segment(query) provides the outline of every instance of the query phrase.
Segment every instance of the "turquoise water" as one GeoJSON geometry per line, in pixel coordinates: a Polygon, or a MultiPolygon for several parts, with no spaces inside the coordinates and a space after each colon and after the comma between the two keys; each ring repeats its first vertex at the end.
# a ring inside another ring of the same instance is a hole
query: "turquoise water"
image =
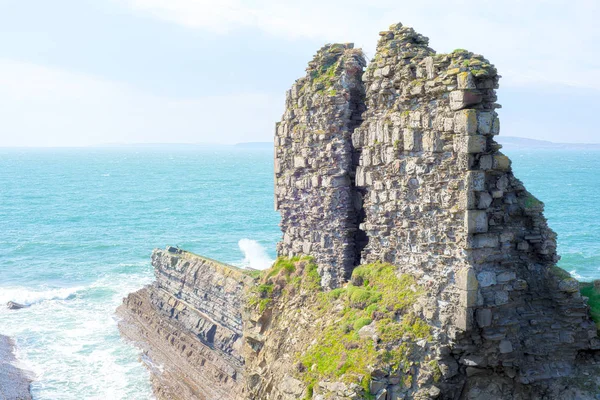
{"type": "MultiPolygon", "coordinates": [[[[270,149],[168,147],[163,149],[151,148],[20,150],[0,149],[0,333],[16,338],[20,360],[37,375],[33,390],[35,399],[147,399],[151,397],[148,374],[138,361],[138,351],[122,341],[118,334],[114,312],[124,296],[153,280],[149,257],[153,248],[171,244],[233,264],[263,266],[274,256],[275,244],[279,238],[278,215],[273,210],[272,153],[270,149]],[[1,305],[10,300],[31,304],[30,308],[9,312],[1,305]]],[[[505,151],[513,160],[516,173],[536,196],[545,202],[550,225],[559,235],[560,265],[577,276],[589,279],[600,277],[600,214],[595,201],[600,198],[600,152],[560,150],[505,151]]]]}
{"type": "Polygon", "coordinates": [[[225,148],[216,149],[130,149],[0,150],[0,333],[16,338],[20,360],[38,376],[32,388],[36,399],[147,399],[151,397],[148,374],[138,361],[138,351],[120,340],[113,314],[125,295],[152,281],[152,270],[149,260],[152,249],[171,244],[223,261],[241,265],[274,256],[275,244],[279,238],[278,215],[273,210],[272,150],[225,148]],[[10,300],[31,304],[30,308],[9,312],[2,305],[10,300]],[[242,242],[251,259],[247,261],[238,243],[242,238],[258,242],[242,242]],[[261,245],[268,250],[268,255],[261,254],[261,245]]]}
{"type": "Polygon", "coordinates": [[[600,279],[600,210],[597,205],[600,198],[600,150],[562,150],[530,149],[528,150],[506,150],[505,152],[512,160],[515,174],[525,185],[530,192],[545,203],[545,214],[551,227],[558,235],[558,251],[561,257],[558,265],[571,273],[574,277],[584,280],[600,279]]]}

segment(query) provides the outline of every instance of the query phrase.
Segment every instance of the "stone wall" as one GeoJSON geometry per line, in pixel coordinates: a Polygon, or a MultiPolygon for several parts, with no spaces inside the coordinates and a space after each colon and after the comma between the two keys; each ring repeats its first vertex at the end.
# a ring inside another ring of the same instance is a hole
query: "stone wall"
{"type": "Polygon", "coordinates": [[[147,355],[146,364],[151,371],[156,395],[160,399],[198,399],[213,400],[225,398],[232,399],[244,398],[244,360],[241,352],[242,344],[242,311],[245,300],[245,288],[253,283],[253,279],[242,270],[199,256],[170,247],[167,251],[155,250],[152,256],[156,279],[154,284],[128,296],[118,313],[123,317],[119,325],[121,332],[140,346],[147,355]]]}
{"type": "Polygon", "coordinates": [[[358,260],[356,241],[358,218],[355,207],[353,185],[354,173],[351,134],[360,121],[364,106],[364,91],[361,79],[363,68],[366,64],[361,51],[353,49],[352,44],[335,44],[325,46],[319,50],[308,67],[306,76],[296,81],[286,96],[286,110],[281,122],[277,124],[275,143],[275,178],[276,208],[282,215],[281,225],[284,240],[278,245],[278,254],[284,256],[313,255],[319,263],[323,286],[336,288],[347,279],[358,260]]]}
{"type": "MultiPolygon", "coordinates": [[[[439,350],[440,364],[447,380],[465,379],[467,368],[470,375],[496,373],[524,383],[569,374],[569,367],[580,351],[599,347],[595,329],[575,281],[556,267],[556,235],[547,227],[542,205],[512,174],[510,162],[493,138],[500,131],[495,90],[500,79],[494,66],[482,56],[458,48],[450,54],[437,54],[428,45],[427,38],[398,23],[380,34],[377,52],[362,77],[366,89],[365,110],[358,122],[338,136],[317,135],[318,129],[347,124],[348,120],[339,114],[339,106],[346,107],[337,90],[317,85],[314,70],[323,71],[332,63],[323,60],[333,47],[324,47],[309,66],[308,76],[297,81],[288,95],[283,122],[278,125],[276,141],[276,188],[278,209],[282,212],[283,243],[279,247],[279,255],[310,254],[320,263],[324,286],[333,287],[343,284],[358,259],[363,263],[382,261],[396,265],[400,271],[419,277],[419,283],[429,288],[429,297],[416,307],[428,321],[439,329],[439,350]],[[311,98],[336,100],[329,103],[305,103],[311,98]],[[350,207],[353,192],[357,209],[350,207]],[[330,90],[333,96],[321,96],[330,90]]],[[[340,67],[348,50],[338,49],[340,67]]],[[[354,87],[360,87],[359,72],[354,87]]],[[[331,74],[334,85],[339,75],[331,74]]]]}
{"type": "Polygon", "coordinates": [[[557,260],[555,234],[549,228],[542,214],[543,204],[529,193],[512,174],[509,159],[499,151],[500,147],[492,138],[499,133],[495,88],[499,87],[497,71],[485,58],[461,49],[449,54],[435,54],[427,45],[428,39],[399,24],[382,33],[376,55],[364,75],[367,92],[367,110],[364,123],[353,134],[354,146],[361,152],[356,174],[356,183],[364,198],[365,220],[361,226],[369,240],[361,256],[363,262],[386,261],[398,266],[399,270],[416,275],[431,289],[430,302],[423,304],[422,312],[435,324],[443,328],[448,337],[441,341],[460,342],[453,350],[456,359],[473,373],[477,369],[505,369],[509,375],[517,374],[523,383],[569,373],[564,370],[575,358],[578,351],[596,346],[596,328],[591,322],[575,281],[554,266],[557,260]]]}

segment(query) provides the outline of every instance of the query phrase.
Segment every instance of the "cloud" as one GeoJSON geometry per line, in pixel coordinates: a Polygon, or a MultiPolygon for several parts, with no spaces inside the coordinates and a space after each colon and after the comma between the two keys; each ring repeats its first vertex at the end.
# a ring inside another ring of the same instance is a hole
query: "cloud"
{"type": "Polygon", "coordinates": [[[371,1],[343,0],[253,0],[123,0],[132,10],[194,29],[205,30],[219,34],[228,34],[241,29],[252,28],[292,40],[305,39],[319,40],[323,42],[352,41],[365,48],[368,54],[373,54],[378,32],[390,24],[400,21],[431,37],[431,46],[440,52],[447,52],[459,47],[483,54],[497,65],[504,78],[503,85],[549,85],[556,84],[600,89],[600,55],[593,51],[600,40],[600,31],[597,27],[596,17],[600,12],[600,3],[595,0],[507,0],[501,1],[481,0],[475,3],[464,0],[423,0],[419,1],[375,0],[371,1]]]}
{"type": "Polygon", "coordinates": [[[87,75],[29,63],[0,59],[0,146],[79,146],[107,143],[166,142],[193,143],[203,142],[218,143],[231,143],[272,139],[275,121],[279,119],[283,108],[283,95],[276,97],[262,93],[239,93],[181,99],[153,95],[124,84],[87,75]]]}

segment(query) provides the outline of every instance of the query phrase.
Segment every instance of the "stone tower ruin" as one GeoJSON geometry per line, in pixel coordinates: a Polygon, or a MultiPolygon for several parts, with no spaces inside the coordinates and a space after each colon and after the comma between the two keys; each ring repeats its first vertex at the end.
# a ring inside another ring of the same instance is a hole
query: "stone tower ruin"
{"type": "Polygon", "coordinates": [[[286,111],[276,130],[275,147],[276,209],[281,212],[283,240],[277,247],[280,256],[312,255],[318,264],[323,286],[332,289],[346,283],[355,265],[380,261],[395,265],[399,272],[413,274],[428,288],[429,297],[419,305],[421,313],[444,334],[438,340],[449,345],[439,364],[447,383],[459,378],[457,359],[473,371],[472,386],[491,372],[527,383],[565,375],[580,351],[599,348],[596,328],[589,318],[586,304],[579,293],[577,282],[557,268],[556,237],[543,216],[543,206],[512,173],[511,163],[494,140],[500,129],[495,92],[500,78],[494,66],[482,56],[461,49],[442,55],[429,48],[427,38],[398,23],[381,33],[375,56],[363,73],[366,64],[362,52],[345,43],[324,46],[309,64],[306,76],[296,81],[286,98],[286,111]]]}

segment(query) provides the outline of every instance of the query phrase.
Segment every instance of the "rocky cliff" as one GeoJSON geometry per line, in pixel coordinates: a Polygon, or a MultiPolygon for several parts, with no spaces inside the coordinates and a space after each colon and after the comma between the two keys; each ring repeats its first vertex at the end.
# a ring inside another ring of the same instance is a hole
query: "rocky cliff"
{"type": "Polygon", "coordinates": [[[157,392],[163,398],[297,399],[436,399],[593,399],[600,390],[596,365],[600,342],[578,282],[557,267],[556,236],[543,217],[543,203],[528,192],[512,172],[510,161],[493,138],[500,130],[496,92],[500,75],[485,57],[460,49],[442,55],[429,48],[427,38],[398,23],[381,33],[376,54],[367,67],[361,51],[348,44],[329,44],[320,49],[286,96],[286,110],[275,134],[275,207],[281,212],[283,237],[277,248],[280,258],[271,269],[254,278],[246,272],[175,249],[153,253],[157,283],[125,299],[122,331],[140,342],[154,364],[164,365],[164,372],[154,367],[157,392]]]}
{"type": "Polygon", "coordinates": [[[241,398],[244,390],[244,361],[241,354],[242,336],[242,318],[241,313],[244,302],[245,286],[253,284],[253,280],[246,271],[174,248],[169,246],[168,250],[155,250],[152,256],[156,279],[155,283],[128,296],[117,312],[122,318],[119,327],[123,335],[137,344],[144,352],[144,361],[151,371],[156,395],[162,399],[208,399],[241,398]]]}

